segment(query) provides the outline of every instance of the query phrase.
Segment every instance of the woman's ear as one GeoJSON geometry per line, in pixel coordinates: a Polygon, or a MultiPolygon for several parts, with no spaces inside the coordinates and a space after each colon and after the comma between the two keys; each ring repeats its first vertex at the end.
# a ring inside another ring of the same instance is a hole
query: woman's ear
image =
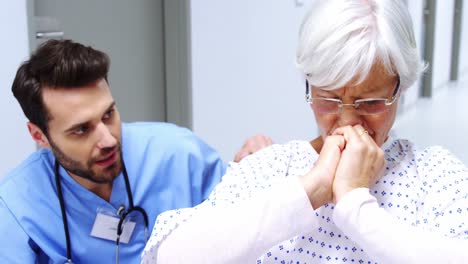
{"type": "Polygon", "coordinates": [[[28,122],[27,125],[29,132],[33,140],[39,145],[43,148],[50,148],[50,144],[44,132],[36,125],[31,122],[28,122]]]}

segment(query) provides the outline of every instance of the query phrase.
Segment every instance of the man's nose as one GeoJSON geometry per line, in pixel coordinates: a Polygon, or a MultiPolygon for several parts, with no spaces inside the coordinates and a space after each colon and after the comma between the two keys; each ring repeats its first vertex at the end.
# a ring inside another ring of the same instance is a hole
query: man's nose
{"type": "Polygon", "coordinates": [[[98,148],[102,149],[106,148],[113,147],[117,144],[117,141],[110,131],[109,126],[108,128],[105,124],[101,123],[102,124],[99,124],[97,129],[98,131],[98,140],[97,144],[98,148]]]}

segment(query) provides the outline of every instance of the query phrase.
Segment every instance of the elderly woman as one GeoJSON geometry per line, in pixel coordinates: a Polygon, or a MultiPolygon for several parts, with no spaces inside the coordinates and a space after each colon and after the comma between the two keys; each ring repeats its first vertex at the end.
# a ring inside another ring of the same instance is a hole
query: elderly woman
{"type": "Polygon", "coordinates": [[[397,112],[398,100],[403,92],[414,83],[424,68],[416,48],[410,16],[403,2],[395,0],[318,0],[303,23],[297,55],[297,62],[306,79],[306,97],[315,115],[321,135],[312,141],[292,141],[283,145],[273,145],[244,159],[239,163],[232,163],[223,179],[206,202],[194,208],[166,212],[159,217],[143,256],[144,263],[330,263],[468,263],[468,169],[448,151],[440,147],[418,149],[410,141],[396,138],[390,131],[397,112]]]}

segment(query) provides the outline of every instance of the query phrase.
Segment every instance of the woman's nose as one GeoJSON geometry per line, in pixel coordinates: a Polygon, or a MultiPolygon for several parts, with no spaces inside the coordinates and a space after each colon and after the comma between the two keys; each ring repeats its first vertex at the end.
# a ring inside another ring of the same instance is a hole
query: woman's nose
{"type": "Polygon", "coordinates": [[[352,126],[359,125],[363,125],[363,121],[362,117],[354,107],[350,106],[351,107],[343,107],[339,113],[338,122],[339,126],[345,126],[349,125],[352,126]]]}

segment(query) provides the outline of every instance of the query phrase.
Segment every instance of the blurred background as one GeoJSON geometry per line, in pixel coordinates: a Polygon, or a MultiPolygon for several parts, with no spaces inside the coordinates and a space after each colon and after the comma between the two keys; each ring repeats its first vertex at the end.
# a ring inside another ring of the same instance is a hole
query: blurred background
{"type": "MultiPolygon", "coordinates": [[[[258,133],[266,134],[279,144],[295,139],[311,139],[318,135],[313,114],[305,100],[304,80],[295,66],[295,53],[299,28],[303,17],[314,0],[133,0],[16,0],[12,1],[0,1],[0,111],[3,115],[0,138],[0,179],[37,147],[27,132],[26,120],[11,92],[11,84],[18,67],[39,44],[50,38],[69,38],[107,52],[112,61],[109,79],[111,88],[124,121],[166,121],[188,127],[217,150],[226,161],[231,160],[246,138],[258,133]]],[[[442,144],[468,165],[468,56],[467,51],[468,41],[468,6],[461,0],[409,0],[407,4],[412,16],[417,40],[422,55],[429,64],[427,72],[402,98],[394,130],[401,137],[410,139],[422,147],[442,144]]]]}

